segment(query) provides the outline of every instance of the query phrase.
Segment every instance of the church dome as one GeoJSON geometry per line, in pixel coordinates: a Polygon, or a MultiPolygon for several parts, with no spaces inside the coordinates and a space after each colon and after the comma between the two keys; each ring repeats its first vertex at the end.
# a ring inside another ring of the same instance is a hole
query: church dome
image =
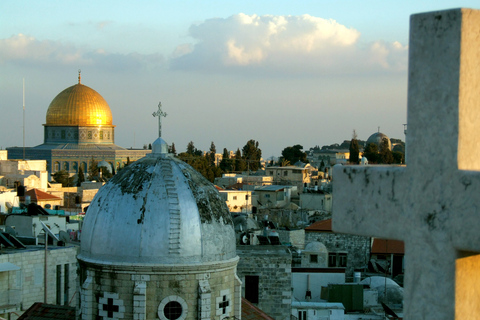
{"type": "Polygon", "coordinates": [[[104,98],[94,90],[87,86],[83,85],[79,83],[68,88],[59,93],[51,102],[47,111],[46,118],[46,126],[112,126],[112,114],[110,108],[104,98]]]}
{"type": "Polygon", "coordinates": [[[190,166],[165,152],[164,148],[155,145],[153,153],[131,164],[120,171],[100,189],[87,211],[83,226],[79,259],[88,262],[118,265],[170,265],[177,264],[189,265],[225,261],[236,258],[235,236],[231,216],[225,203],[214,186],[190,166]]]}
{"type": "Polygon", "coordinates": [[[376,132],[369,137],[366,142],[366,146],[371,143],[375,143],[378,147],[380,151],[381,142],[382,144],[383,139],[387,139],[389,148],[391,151],[391,143],[390,138],[386,135],[380,132],[376,132]]]}

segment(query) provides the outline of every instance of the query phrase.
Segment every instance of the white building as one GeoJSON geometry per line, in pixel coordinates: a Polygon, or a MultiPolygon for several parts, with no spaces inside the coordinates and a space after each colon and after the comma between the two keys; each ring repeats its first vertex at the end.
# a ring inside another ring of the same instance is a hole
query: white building
{"type": "Polygon", "coordinates": [[[230,212],[235,212],[252,213],[252,191],[232,190],[219,190],[220,194],[225,201],[230,212]]]}
{"type": "MultiPolygon", "coordinates": [[[[44,301],[45,291],[45,283],[44,279],[45,273],[45,254],[44,245],[39,246],[27,246],[27,249],[4,248],[0,254],[0,318],[9,319],[14,319],[15,314],[20,315],[31,306],[35,302],[44,301]]],[[[47,303],[51,304],[75,306],[78,300],[74,299],[76,290],[77,266],[76,257],[78,247],[72,246],[62,247],[48,246],[47,273],[47,303]]]]}
{"type": "Polygon", "coordinates": [[[43,191],[47,191],[48,175],[46,168],[46,160],[0,160],[0,185],[10,188],[14,188],[17,180],[22,186],[28,189],[35,188],[39,189],[43,191]]]}

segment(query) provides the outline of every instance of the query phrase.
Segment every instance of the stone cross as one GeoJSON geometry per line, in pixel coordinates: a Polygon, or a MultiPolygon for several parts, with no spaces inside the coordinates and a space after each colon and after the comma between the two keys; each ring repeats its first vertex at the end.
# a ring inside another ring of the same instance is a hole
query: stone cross
{"type": "Polygon", "coordinates": [[[444,11],[416,14],[411,17],[410,26],[408,93],[408,132],[406,139],[408,157],[406,167],[382,166],[335,166],[333,174],[333,230],[340,232],[401,240],[405,242],[404,320],[421,319],[437,320],[466,319],[478,319],[480,312],[480,256],[475,254],[480,252],[480,91],[480,10],[455,9],[444,11]]]}
{"type": "Polygon", "coordinates": [[[161,137],[161,118],[167,116],[167,113],[166,113],[161,110],[162,104],[161,106],[161,102],[159,102],[158,106],[158,110],[152,114],[155,118],[157,115],[158,119],[159,123],[158,122],[159,128],[159,137],[161,137]]]}

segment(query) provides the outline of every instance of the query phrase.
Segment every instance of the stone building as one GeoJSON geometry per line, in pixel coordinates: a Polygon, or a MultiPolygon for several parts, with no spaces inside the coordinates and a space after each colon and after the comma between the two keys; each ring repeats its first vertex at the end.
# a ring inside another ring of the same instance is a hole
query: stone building
{"type": "Polygon", "coordinates": [[[78,83],[60,92],[51,102],[46,113],[46,122],[44,126],[44,143],[38,146],[25,148],[19,147],[7,147],[9,159],[47,160],[47,172],[52,174],[62,169],[74,175],[82,168],[85,175],[93,158],[98,162],[105,161],[116,170],[126,164],[128,160],[135,161],[151,151],[149,150],[138,150],[126,149],[114,144],[114,128],[111,109],[103,97],[93,89],[82,84],[79,73],[78,83]]]}
{"type": "Polygon", "coordinates": [[[292,279],[291,266],[292,256],[286,247],[282,246],[264,245],[247,245],[237,247],[237,252],[240,258],[237,270],[239,276],[242,281],[242,291],[245,298],[259,308],[272,317],[278,320],[290,319],[292,296],[292,279]]]}
{"type": "Polygon", "coordinates": [[[322,242],[328,251],[328,267],[337,267],[346,269],[347,282],[351,282],[353,279],[354,270],[362,270],[366,268],[370,257],[371,238],[362,236],[346,234],[336,233],[332,231],[332,219],[328,219],[316,222],[306,228],[305,229],[305,243],[309,243],[315,241],[322,242]]]}
{"type": "Polygon", "coordinates": [[[81,249],[78,257],[79,267],[80,299],[79,319],[158,319],[165,320],[241,318],[241,284],[235,270],[239,259],[236,253],[234,228],[229,211],[215,187],[191,167],[167,153],[168,147],[160,137],[153,144],[153,152],[122,170],[100,189],[89,207],[83,224],[81,249]]]}
{"type": "MultiPolygon", "coordinates": [[[[20,314],[36,302],[40,301],[44,301],[45,293],[45,283],[44,279],[45,271],[45,251],[43,245],[39,246],[34,245],[23,248],[17,248],[3,247],[0,253],[0,318],[11,319],[11,313],[20,314]]],[[[47,288],[47,303],[61,305],[66,305],[75,306],[77,301],[74,299],[76,288],[77,267],[76,258],[78,247],[72,246],[62,247],[48,246],[47,274],[48,283],[47,288]]]]}

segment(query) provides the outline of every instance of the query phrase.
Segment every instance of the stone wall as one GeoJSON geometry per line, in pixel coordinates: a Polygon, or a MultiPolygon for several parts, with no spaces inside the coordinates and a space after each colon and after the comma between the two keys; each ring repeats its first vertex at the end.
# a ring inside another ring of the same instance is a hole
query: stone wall
{"type": "Polygon", "coordinates": [[[279,239],[282,244],[290,244],[294,247],[301,249],[305,248],[305,230],[303,229],[300,229],[296,230],[275,230],[277,231],[279,235],[279,239]]]}
{"type": "Polygon", "coordinates": [[[360,269],[367,265],[370,257],[371,239],[370,237],[366,237],[354,235],[325,232],[305,232],[305,243],[307,244],[313,241],[319,241],[325,245],[329,253],[342,252],[347,254],[346,277],[348,282],[353,282],[353,274],[355,269],[360,269]]]}
{"type": "MultiPolygon", "coordinates": [[[[19,270],[0,272],[0,305],[18,305],[16,313],[20,314],[36,302],[44,302],[44,262],[45,252],[42,245],[34,247],[30,247],[26,250],[17,250],[0,255],[0,263],[4,263],[8,262],[19,267],[19,270]]],[[[76,257],[78,247],[49,247],[47,259],[48,265],[48,269],[47,277],[48,281],[47,292],[47,303],[64,305],[75,306],[77,300],[73,299],[76,289],[77,268],[76,257]],[[60,291],[57,290],[57,279],[60,280],[58,287],[60,291]]],[[[0,316],[4,316],[1,312],[0,316]]]]}
{"type": "Polygon", "coordinates": [[[237,273],[242,281],[242,296],[245,297],[245,276],[258,276],[258,303],[253,303],[270,316],[278,320],[286,319],[290,319],[291,310],[292,294],[291,254],[286,247],[280,246],[243,246],[237,249],[237,253],[240,257],[240,261],[237,268],[237,273]]]}
{"type": "Polygon", "coordinates": [[[167,320],[164,310],[166,305],[171,301],[176,301],[182,306],[180,320],[211,319],[219,320],[225,317],[240,318],[240,285],[235,273],[236,259],[224,262],[194,265],[132,266],[102,266],[83,262],[79,260],[81,267],[81,290],[79,318],[85,320],[93,320],[102,317],[128,319],[167,320]],[[106,311],[110,310],[110,317],[106,311]]]}

